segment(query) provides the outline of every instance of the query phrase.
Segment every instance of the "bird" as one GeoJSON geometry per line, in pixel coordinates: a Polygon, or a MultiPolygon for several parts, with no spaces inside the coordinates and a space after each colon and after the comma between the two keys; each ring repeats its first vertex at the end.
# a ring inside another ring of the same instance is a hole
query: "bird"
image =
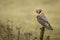
{"type": "Polygon", "coordinates": [[[47,18],[44,14],[42,9],[38,9],[36,10],[37,16],[36,17],[38,22],[43,26],[41,27],[44,27],[48,29],[49,30],[53,30],[53,29],[49,22],[47,18]]]}

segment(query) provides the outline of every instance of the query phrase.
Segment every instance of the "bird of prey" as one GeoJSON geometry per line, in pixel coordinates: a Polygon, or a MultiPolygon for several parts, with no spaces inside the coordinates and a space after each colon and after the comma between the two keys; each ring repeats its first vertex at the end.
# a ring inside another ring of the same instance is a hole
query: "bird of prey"
{"type": "Polygon", "coordinates": [[[42,11],[42,9],[38,9],[36,10],[37,16],[37,20],[41,25],[49,30],[53,30],[53,29],[48,21],[48,20],[42,11]]]}

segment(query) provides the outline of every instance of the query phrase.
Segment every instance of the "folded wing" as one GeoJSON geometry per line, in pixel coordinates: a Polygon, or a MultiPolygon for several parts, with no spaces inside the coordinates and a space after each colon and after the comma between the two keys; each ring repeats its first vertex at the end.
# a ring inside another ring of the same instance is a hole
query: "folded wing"
{"type": "Polygon", "coordinates": [[[37,19],[40,24],[44,27],[45,27],[49,30],[53,30],[53,29],[47,19],[46,16],[38,16],[37,19]]]}

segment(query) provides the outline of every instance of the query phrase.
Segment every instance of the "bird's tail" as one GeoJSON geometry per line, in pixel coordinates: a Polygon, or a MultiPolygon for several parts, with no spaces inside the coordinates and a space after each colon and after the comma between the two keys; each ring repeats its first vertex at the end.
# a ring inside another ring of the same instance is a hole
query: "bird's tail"
{"type": "Polygon", "coordinates": [[[53,30],[52,26],[49,24],[48,30],[53,30]]]}

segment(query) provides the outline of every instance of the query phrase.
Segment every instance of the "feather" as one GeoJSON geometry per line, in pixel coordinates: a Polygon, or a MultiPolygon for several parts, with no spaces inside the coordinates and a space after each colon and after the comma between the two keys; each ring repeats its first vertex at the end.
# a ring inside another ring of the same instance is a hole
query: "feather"
{"type": "Polygon", "coordinates": [[[37,21],[44,27],[45,27],[50,30],[53,30],[50,24],[49,23],[47,18],[45,17],[47,16],[37,16],[37,21]]]}

